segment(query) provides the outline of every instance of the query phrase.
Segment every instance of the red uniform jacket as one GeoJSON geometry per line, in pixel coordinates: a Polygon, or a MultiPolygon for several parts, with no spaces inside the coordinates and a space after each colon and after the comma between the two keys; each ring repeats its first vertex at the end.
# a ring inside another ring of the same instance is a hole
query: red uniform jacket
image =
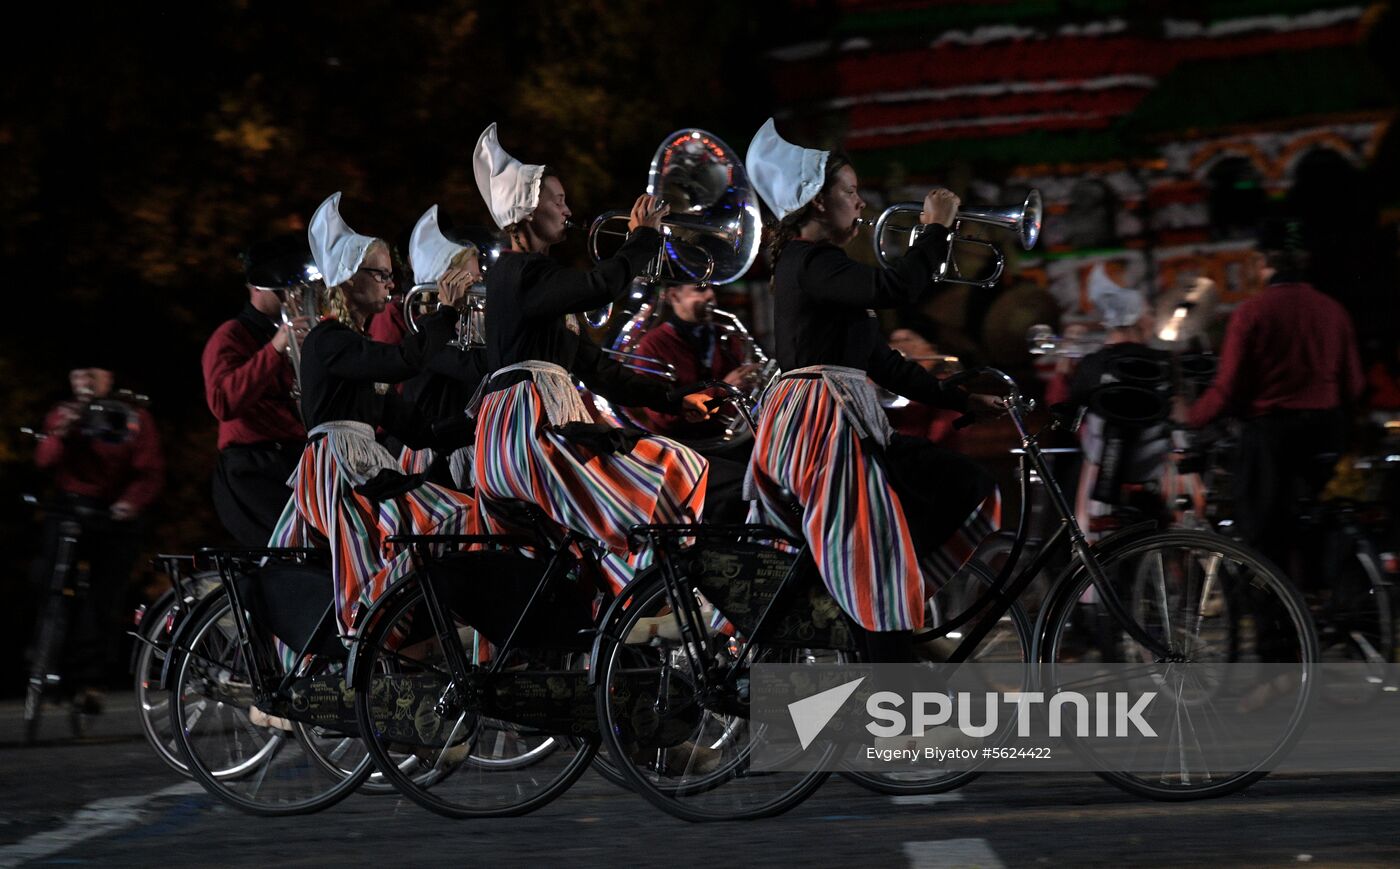
{"type": "MultiPolygon", "coordinates": [[[[726,333],[720,332],[707,364],[703,348],[681,333],[673,321],[668,320],[648,331],[636,345],[635,352],[640,355],[661,360],[673,366],[677,377],[676,385],[684,385],[706,380],[721,380],[742,363],[743,358],[734,340],[724,337],[726,333]]],[[[718,428],[712,420],[696,424],[688,423],[680,416],[637,407],[630,412],[650,430],[662,435],[700,437],[718,433],[718,428]]]]}
{"type": "Polygon", "coordinates": [[[408,331],[407,323],[403,315],[402,296],[395,295],[390,300],[383,311],[372,316],[367,327],[367,334],[370,339],[377,342],[398,345],[408,331]]]}
{"type": "Polygon", "coordinates": [[[296,441],[305,439],[305,430],[291,398],[293,374],[290,362],[265,339],[260,342],[238,318],[223,323],[207,342],[202,358],[207,404],[219,423],[218,449],[234,445],[245,445],[271,441],[296,441]]]}
{"type": "Polygon", "coordinates": [[[143,409],[137,409],[136,431],[123,443],[115,444],[78,435],[76,422],[66,438],[55,435],[61,407],[80,407],[75,401],[54,406],[46,418],[44,428],[49,435],[39,443],[36,453],[36,463],[40,469],[51,472],[57,485],[63,492],[97,499],[109,505],[121,501],[129,502],[138,514],[144,512],[163,488],[165,467],[158,435],[152,417],[143,409]]]}
{"type": "Polygon", "coordinates": [[[1193,427],[1200,427],[1226,412],[1249,418],[1281,410],[1321,410],[1337,408],[1360,397],[1365,384],[1350,316],[1339,303],[1305,283],[1281,283],[1268,286],[1256,296],[1237,306],[1230,319],[1222,349],[1221,362],[1215,381],[1190,408],[1187,423],[1193,427]]]}

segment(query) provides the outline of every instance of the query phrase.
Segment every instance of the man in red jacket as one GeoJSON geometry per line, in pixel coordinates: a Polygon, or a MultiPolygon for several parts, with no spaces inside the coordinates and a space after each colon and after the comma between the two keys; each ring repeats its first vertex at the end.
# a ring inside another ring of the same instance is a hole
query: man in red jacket
{"type": "MultiPolygon", "coordinates": [[[[744,351],[737,338],[716,327],[711,313],[715,299],[714,289],[710,285],[684,284],[665,289],[663,296],[670,309],[668,317],[642,337],[634,350],[638,355],[660,360],[674,366],[677,384],[690,384],[705,380],[719,380],[741,387],[749,385],[757,371],[757,365],[745,362],[744,351]]],[[[724,424],[714,420],[691,423],[678,416],[643,408],[630,410],[646,428],[664,436],[689,439],[716,436],[724,424]]]]}
{"type": "Polygon", "coordinates": [[[1242,418],[1240,462],[1235,482],[1235,522],[1242,537],[1299,580],[1303,578],[1292,565],[1298,500],[1315,498],[1332,474],[1335,458],[1345,447],[1346,408],[1359,398],[1365,386],[1353,325],[1343,306],[1305,282],[1303,275],[1309,265],[1298,222],[1270,221],[1261,230],[1255,261],[1264,290],[1235,309],[1229,321],[1216,380],[1190,407],[1178,406],[1177,420],[1196,429],[1225,414],[1242,418]]]}
{"type": "Polygon", "coordinates": [[[304,315],[282,324],[280,291],[306,284],[311,254],[304,234],[298,233],[252,246],[244,258],[248,303],[237,317],[222,324],[207,341],[202,360],[207,405],[218,420],[219,457],[213,480],[213,500],[221,522],[242,546],[265,546],[291,493],[287,481],[301,456],[306,434],[293,395],[294,371],[286,353],[292,341],[300,342],[312,324],[304,315]]]}
{"type": "Polygon", "coordinates": [[[35,562],[35,586],[46,587],[54,567],[62,524],[75,520],[81,532],[74,562],[88,561],[88,592],[75,600],[71,640],[66,651],[64,672],[79,690],[80,702],[91,712],[101,711],[101,696],[97,690],[109,674],[110,663],[118,660],[121,634],[117,617],[138,550],[140,521],[164,486],[164,462],[155,425],[147,410],[112,395],[113,373],[103,368],[81,368],[69,372],[73,399],[56,405],[47,415],[35,458],[38,468],[49,473],[59,493],[56,506],[45,519],[42,556],[35,562]]]}

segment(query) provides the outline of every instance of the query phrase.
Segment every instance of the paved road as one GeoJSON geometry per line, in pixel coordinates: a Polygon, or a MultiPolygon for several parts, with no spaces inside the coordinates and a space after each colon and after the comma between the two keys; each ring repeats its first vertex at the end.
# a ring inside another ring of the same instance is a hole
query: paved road
{"type": "Polygon", "coordinates": [[[227,809],[160,765],[137,735],[134,715],[115,711],[81,744],[59,739],[37,747],[19,746],[18,705],[0,703],[0,866],[49,863],[148,866],[310,866],[376,864],[389,866],[652,865],[723,867],[754,865],[855,866],[1194,865],[1400,865],[1400,775],[1267,779],[1245,794],[1205,803],[1161,804],[1133,799],[1090,775],[1012,774],[986,775],[957,794],[928,798],[894,798],[872,794],[834,778],[808,802],[782,818],[740,824],[690,825],[659,814],[643,801],[589,774],[557,802],[528,817],[472,823],[442,820],[397,797],[356,796],[320,816],[261,820],[227,809]]]}

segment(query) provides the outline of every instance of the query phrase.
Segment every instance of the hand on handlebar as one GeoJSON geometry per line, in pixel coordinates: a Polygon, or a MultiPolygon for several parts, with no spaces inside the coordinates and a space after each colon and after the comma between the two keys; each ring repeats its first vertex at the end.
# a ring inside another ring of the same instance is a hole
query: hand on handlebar
{"type": "Polygon", "coordinates": [[[981,421],[995,419],[1005,415],[1007,411],[1005,399],[997,395],[974,393],[969,395],[966,414],[973,417],[976,421],[981,421]]]}
{"type": "Polygon", "coordinates": [[[709,419],[715,412],[711,405],[716,401],[713,397],[704,392],[696,392],[685,395],[682,399],[682,415],[687,423],[697,423],[709,419]]]}

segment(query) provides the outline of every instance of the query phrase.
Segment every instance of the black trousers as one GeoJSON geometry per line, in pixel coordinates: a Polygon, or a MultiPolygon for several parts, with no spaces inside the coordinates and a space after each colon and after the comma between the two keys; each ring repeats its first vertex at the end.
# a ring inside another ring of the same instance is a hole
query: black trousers
{"type": "Polygon", "coordinates": [[[981,503],[995,491],[995,480],[982,467],[961,453],[941,448],[923,438],[895,434],[882,454],[887,476],[900,500],[904,515],[909,525],[917,554],[922,558],[941,547],[981,503]]]}
{"type": "Polygon", "coordinates": [[[1234,491],[1236,528],[1245,542],[1255,547],[1287,573],[1293,570],[1294,557],[1305,536],[1297,521],[1299,501],[1315,499],[1334,472],[1336,455],[1342,452],[1345,442],[1345,416],[1338,410],[1286,411],[1246,420],[1242,428],[1234,491]]]}
{"type": "MultiPolygon", "coordinates": [[[[1345,416],[1338,410],[1280,412],[1248,420],[1242,426],[1234,495],[1236,527],[1244,541],[1254,547],[1286,574],[1301,591],[1315,590],[1328,582],[1321,572],[1319,536],[1298,523],[1299,501],[1315,499],[1333,474],[1336,457],[1345,447],[1345,416]]],[[[1287,623],[1287,615],[1274,597],[1244,589],[1245,605],[1251,610],[1258,627],[1259,655],[1266,661],[1294,661],[1299,651],[1289,643],[1293,634],[1287,623]]]]}
{"type": "Polygon", "coordinates": [[[287,483],[301,456],[305,444],[289,442],[230,446],[220,452],[212,482],[213,499],[218,518],[239,545],[254,547],[266,546],[275,525],[292,493],[287,483]]]}

